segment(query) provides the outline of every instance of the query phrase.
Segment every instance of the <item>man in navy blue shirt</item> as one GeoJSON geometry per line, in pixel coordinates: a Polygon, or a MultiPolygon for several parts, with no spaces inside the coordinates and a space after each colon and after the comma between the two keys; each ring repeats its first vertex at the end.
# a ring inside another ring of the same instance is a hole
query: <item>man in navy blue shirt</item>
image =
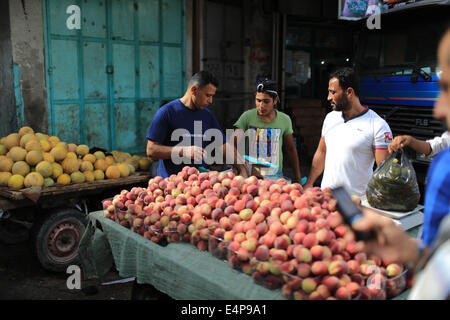
{"type": "MultiPolygon", "coordinates": [[[[221,146],[223,154],[234,151],[234,163],[238,163],[239,156],[234,148],[228,150],[225,136],[216,118],[207,108],[212,102],[218,86],[218,81],[212,74],[206,71],[201,71],[193,76],[189,82],[187,91],[183,97],[170,102],[159,109],[155,115],[148,132],[147,155],[153,159],[159,160],[157,174],[164,178],[177,173],[186,165],[198,167],[204,166],[211,155],[207,151],[209,145],[221,146]]],[[[240,175],[247,177],[249,172],[243,164],[237,164],[240,175]]],[[[244,163],[242,159],[239,163],[244,163]]]]}

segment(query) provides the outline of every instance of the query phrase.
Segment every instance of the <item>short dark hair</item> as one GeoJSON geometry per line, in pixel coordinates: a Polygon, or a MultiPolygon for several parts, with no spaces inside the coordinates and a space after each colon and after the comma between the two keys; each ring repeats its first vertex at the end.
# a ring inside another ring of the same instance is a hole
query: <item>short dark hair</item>
{"type": "Polygon", "coordinates": [[[192,76],[188,84],[188,87],[196,86],[201,89],[209,84],[212,84],[216,89],[219,85],[219,83],[216,77],[211,73],[207,71],[200,71],[192,76]]]}
{"type": "Polygon", "coordinates": [[[350,86],[354,91],[356,96],[359,96],[360,92],[360,82],[359,77],[355,70],[353,68],[345,67],[337,70],[332,73],[331,74],[329,78],[330,80],[334,78],[338,79],[339,83],[339,84],[344,91],[348,89],[350,86]]]}

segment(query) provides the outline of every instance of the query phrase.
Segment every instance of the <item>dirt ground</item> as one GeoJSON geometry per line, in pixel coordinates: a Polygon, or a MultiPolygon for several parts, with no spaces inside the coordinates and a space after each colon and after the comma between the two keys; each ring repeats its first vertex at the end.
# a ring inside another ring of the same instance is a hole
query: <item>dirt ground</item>
{"type": "Polygon", "coordinates": [[[81,289],[69,290],[66,285],[67,278],[71,275],[63,273],[52,273],[45,270],[41,267],[36,258],[32,254],[28,242],[14,245],[7,245],[0,243],[0,300],[106,300],[130,300],[133,282],[121,284],[109,285],[101,285],[101,283],[122,279],[117,272],[112,270],[103,279],[81,280],[81,289]]]}

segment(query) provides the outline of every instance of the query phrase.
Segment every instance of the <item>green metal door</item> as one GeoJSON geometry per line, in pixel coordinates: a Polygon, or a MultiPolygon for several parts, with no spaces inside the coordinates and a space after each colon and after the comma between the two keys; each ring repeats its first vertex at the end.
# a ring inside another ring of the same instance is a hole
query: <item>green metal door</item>
{"type": "Polygon", "coordinates": [[[185,0],[43,0],[45,31],[46,81],[47,85],[49,124],[49,134],[58,136],[62,141],[133,153],[145,151],[147,131],[155,113],[163,101],[176,99],[185,92],[185,0]],[[70,5],[77,5],[80,9],[80,29],[69,29],[67,22],[74,12],[66,11],[70,5]]]}

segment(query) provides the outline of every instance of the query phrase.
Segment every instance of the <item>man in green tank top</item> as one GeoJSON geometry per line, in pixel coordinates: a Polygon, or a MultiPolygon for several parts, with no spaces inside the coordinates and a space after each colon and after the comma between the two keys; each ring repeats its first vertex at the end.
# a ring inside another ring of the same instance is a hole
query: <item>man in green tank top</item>
{"type": "MultiPolygon", "coordinates": [[[[293,170],[292,182],[296,182],[301,183],[301,176],[297,150],[294,143],[292,123],[290,117],[286,114],[274,108],[279,101],[276,85],[274,81],[266,79],[258,84],[255,96],[255,100],[256,108],[244,112],[236,122],[233,128],[244,130],[246,138],[246,153],[250,156],[260,161],[270,163],[274,166],[261,168],[261,175],[265,177],[274,177],[283,175],[282,171],[283,167],[283,143],[293,170]]],[[[242,139],[242,134],[238,139],[242,139]]]]}

